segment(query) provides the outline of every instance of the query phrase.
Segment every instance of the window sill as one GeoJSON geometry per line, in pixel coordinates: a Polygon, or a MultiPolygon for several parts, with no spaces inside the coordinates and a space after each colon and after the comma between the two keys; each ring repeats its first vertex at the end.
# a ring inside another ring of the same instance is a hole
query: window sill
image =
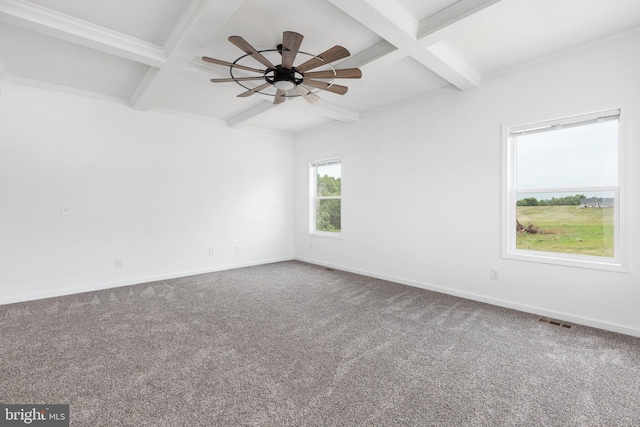
{"type": "Polygon", "coordinates": [[[563,254],[533,251],[518,251],[514,253],[503,253],[502,258],[522,261],[542,263],[556,265],[580,268],[594,269],[599,270],[628,273],[627,267],[617,259],[608,259],[599,257],[579,256],[573,256],[569,254],[563,254]]]}
{"type": "Polygon", "coordinates": [[[341,240],[343,239],[342,233],[322,232],[309,232],[308,235],[314,237],[319,237],[332,239],[341,240]]]}

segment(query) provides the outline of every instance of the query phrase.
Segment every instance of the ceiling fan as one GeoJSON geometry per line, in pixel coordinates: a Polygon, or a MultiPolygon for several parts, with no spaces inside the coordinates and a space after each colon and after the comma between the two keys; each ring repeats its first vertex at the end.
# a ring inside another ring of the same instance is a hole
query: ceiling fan
{"type": "Polygon", "coordinates": [[[248,90],[237,97],[247,97],[257,93],[274,97],[273,104],[280,104],[288,98],[301,96],[310,103],[316,102],[320,99],[315,93],[324,90],[341,95],[347,93],[348,87],[332,83],[336,79],[356,79],[361,78],[362,74],[358,68],[336,69],[330,63],[350,56],[349,51],[341,46],[335,46],[317,55],[313,55],[298,50],[304,37],[296,32],[284,31],[282,42],[275,49],[257,50],[240,36],[231,36],[227,39],[246,53],[237,59],[233,63],[207,57],[202,57],[203,61],[229,67],[231,78],[210,79],[212,83],[235,82],[248,90]],[[249,56],[264,65],[265,69],[258,69],[237,63],[249,56]],[[262,53],[278,52],[281,56],[279,65],[275,65],[262,53]],[[234,70],[241,70],[261,74],[260,76],[248,77],[234,75],[234,70]],[[310,57],[307,61],[294,67],[294,62],[298,53],[310,57]],[[265,83],[252,88],[244,85],[248,81],[262,81],[265,83]],[[324,70],[310,71],[324,66],[324,70]],[[269,92],[275,89],[275,94],[269,92]]]}

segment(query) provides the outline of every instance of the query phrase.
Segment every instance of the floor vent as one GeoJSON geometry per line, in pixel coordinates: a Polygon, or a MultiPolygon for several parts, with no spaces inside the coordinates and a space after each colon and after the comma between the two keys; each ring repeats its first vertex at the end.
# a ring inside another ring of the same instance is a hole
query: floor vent
{"type": "Polygon", "coordinates": [[[556,320],[543,317],[539,318],[540,323],[541,322],[550,324],[555,326],[559,326],[565,328],[570,329],[574,326],[573,325],[557,320],[556,320]]]}
{"type": "Polygon", "coordinates": [[[324,268],[328,271],[336,271],[332,268],[324,268]]]}

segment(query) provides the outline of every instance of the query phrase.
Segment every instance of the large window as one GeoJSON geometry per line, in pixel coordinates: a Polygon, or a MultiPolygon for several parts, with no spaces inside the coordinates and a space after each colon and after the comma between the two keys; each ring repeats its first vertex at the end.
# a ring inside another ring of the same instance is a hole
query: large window
{"type": "Polygon", "coordinates": [[[624,269],[622,235],[622,182],[620,109],[617,108],[532,123],[523,123],[503,127],[505,146],[505,163],[504,226],[503,257],[540,261],[565,265],[618,270],[624,269]]]}
{"type": "Polygon", "coordinates": [[[312,199],[311,204],[310,232],[320,234],[332,237],[340,237],[342,228],[341,219],[341,161],[338,159],[311,162],[311,174],[310,178],[312,199]]]}

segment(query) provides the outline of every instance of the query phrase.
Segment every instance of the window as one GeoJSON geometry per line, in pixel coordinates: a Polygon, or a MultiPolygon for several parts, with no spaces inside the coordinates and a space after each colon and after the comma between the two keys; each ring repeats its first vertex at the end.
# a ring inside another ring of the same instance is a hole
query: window
{"type": "Polygon", "coordinates": [[[622,151],[620,126],[621,110],[617,108],[542,121],[503,126],[504,152],[503,239],[503,257],[517,259],[622,271],[624,267],[624,247],[621,241],[623,220],[622,151]]]}
{"type": "Polygon", "coordinates": [[[310,232],[331,237],[340,237],[342,228],[341,219],[341,163],[340,159],[332,159],[330,160],[320,161],[311,163],[311,174],[310,178],[311,186],[311,205],[310,232]]]}

